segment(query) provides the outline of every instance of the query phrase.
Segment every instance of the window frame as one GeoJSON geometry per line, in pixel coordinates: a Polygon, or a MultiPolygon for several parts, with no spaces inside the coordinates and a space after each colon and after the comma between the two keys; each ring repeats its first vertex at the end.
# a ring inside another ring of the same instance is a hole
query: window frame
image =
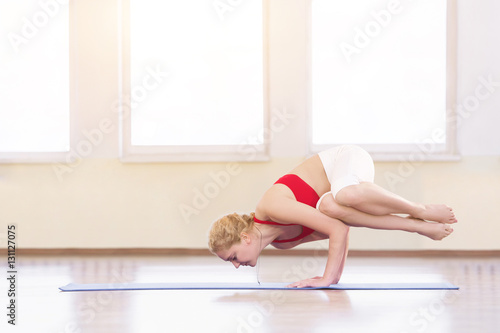
{"type": "Polygon", "coordinates": [[[71,153],[77,142],[75,134],[77,129],[75,120],[76,100],[77,93],[75,81],[76,79],[76,65],[77,61],[76,52],[76,16],[75,1],[68,1],[68,39],[69,74],[68,81],[68,86],[69,102],[68,106],[69,118],[69,150],[57,152],[0,152],[0,164],[38,164],[63,163],[70,164],[76,161],[75,155],[71,153]]]}
{"type": "MultiPolygon", "coordinates": [[[[384,145],[376,144],[357,144],[369,152],[375,161],[405,161],[409,160],[426,161],[453,161],[460,160],[460,156],[457,150],[456,105],[457,105],[457,5],[456,0],[447,0],[446,35],[447,44],[446,47],[446,110],[442,110],[446,113],[446,143],[438,145],[443,147],[443,150],[436,151],[423,143],[422,145],[416,144],[388,144],[384,145]]],[[[314,0],[310,0],[308,4],[307,23],[307,86],[307,104],[308,126],[307,124],[308,150],[308,154],[315,154],[321,151],[340,144],[314,144],[313,142],[312,77],[312,8],[314,0]]]]}
{"type": "Polygon", "coordinates": [[[270,157],[270,142],[266,132],[269,128],[270,120],[269,87],[269,38],[268,34],[269,14],[268,1],[262,0],[262,25],[263,50],[262,54],[263,66],[263,103],[262,107],[263,115],[263,133],[255,133],[263,136],[263,144],[215,145],[166,145],[136,146],[132,145],[131,120],[131,99],[130,36],[130,0],[121,0],[118,5],[119,16],[118,31],[119,57],[118,61],[119,83],[118,111],[120,132],[119,137],[120,144],[119,149],[120,161],[126,163],[133,162],[200,162],[237,161],[251,162],[256,161],[268,161],[270,157]]]}

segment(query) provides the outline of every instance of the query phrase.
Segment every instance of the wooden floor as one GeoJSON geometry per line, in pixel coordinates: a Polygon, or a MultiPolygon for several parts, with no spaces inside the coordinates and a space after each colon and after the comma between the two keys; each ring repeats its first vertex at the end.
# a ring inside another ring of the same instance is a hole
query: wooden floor
{"type": "MultiPolygon", "coordinates": [[[[341,282],[429,282],[448,281],[460,286],[460,291],[396,291],[309,291],[302,290],[278,291],[225,291],[221,290],[68,292],[60,292],[57,287],[71,283],[170,282],[178,281],[191,282],[253,282],[257,280],[256,268],[244,267],[237,270],[229,264],[210,256],[70,256],[18,256],[17,315],[15,327],[7,324],[7,285],[4,278],[1,332],[48,332],[52,333],[73,332],[218,332],[382,332],[387,333],[444,332],[500,332],[500,258],[349,258],[341,282]]],[[[308,256],[261,256],[259,279],[266,282],[286,282],[322,274],[325,259],[308,256]]]]}

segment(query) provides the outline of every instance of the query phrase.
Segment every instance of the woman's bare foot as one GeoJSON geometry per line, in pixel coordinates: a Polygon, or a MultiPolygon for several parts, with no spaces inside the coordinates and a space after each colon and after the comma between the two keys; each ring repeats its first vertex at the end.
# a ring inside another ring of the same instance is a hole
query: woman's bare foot
{"type": "Polygon", "coordinates": [[[429,204],[427,205],[422,205],[420,211],[413,216],[420,219],[442,223],[447,224],[452,224],[458,222],[451,208],[443,204],[429,204]]]}
{"type": "Polygon", "coordinates": [[[447,224],[439,223],[432,222],[422,221],[418,219],[413,219],[417,225],[416,232],[424,236],[426,236],[434,240],[441,240],[449,235],[453,232],[453,228],[447,224]]]}

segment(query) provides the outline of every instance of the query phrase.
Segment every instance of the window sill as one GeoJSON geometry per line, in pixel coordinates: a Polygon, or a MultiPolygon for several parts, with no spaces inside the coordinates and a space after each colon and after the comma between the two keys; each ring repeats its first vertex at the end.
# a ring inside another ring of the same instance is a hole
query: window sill
{"type": "Polygon", "coordinates": [[[414,161],[431,162],[457,162],[461,160],[463,156],[456,154],[439,154],[405,153],[393,154],[387,153],[372,153],[370,154],[375,162],[410,162],[414,161]]]}

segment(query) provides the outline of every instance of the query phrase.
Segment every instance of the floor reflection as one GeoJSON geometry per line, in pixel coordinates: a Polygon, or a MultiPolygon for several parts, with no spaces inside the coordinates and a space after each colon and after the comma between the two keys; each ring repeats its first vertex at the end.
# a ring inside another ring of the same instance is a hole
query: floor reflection
{"type": "MultiPolygon", "coordinates": [[[[199,332],[276,332],[277,328],[286,327],[286,332],[392,332],[397,333],[428,332],[494,332],[500,325],[497,315],[500,311],[500,259],[458,258],[431,259],[425,258],[353,258],[346,267],[342,282],[429,282],[448,281],[459,286],[460,291],[432,290],[386,290],[382,291],[306,290],[220,290],[84,292],[62,293],[57,288],[70,282],[87,283],[158,282],[255,282],[255,271],[250,268],[237,270],[210,257],[133,257],[50,257],[20,257],[18,286],[19,330],[25,332],[199,332]]],[[[260,279],[267,283],[281,281],[283,269],[303,260],[286,257],[273,262],[274,258],[268,258],[260,279]]]]}

